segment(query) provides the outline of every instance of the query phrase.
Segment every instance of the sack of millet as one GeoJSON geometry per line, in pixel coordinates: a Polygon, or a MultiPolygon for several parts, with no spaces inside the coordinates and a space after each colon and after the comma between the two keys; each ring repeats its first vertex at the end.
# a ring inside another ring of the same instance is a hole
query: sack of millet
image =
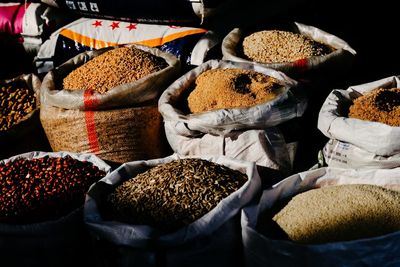
{"type": "Polygon", "coordinates": [[[159,109],[163,117],[168,142],[176,153],[183,155],[223,155],[237,159],[256,162],[257,165],[285,172],[287,175],[291,171],[293,160],[292,146],[286,143],[281,131],[276,126],[297,117],[301,117],[304,112],[307,103],[305,98],[296,86],[296,82],[280,72],[252,64],[224,61],[211,60],[190,71],[177,80],[164,91],[159,101],[159,109]]]}
{"type": "Polygon", "coordinates": [[[269,28],[267,24],[263,29],[249,30],[235,28],[223,39],[222,47],[223,59],[239,62],[245,62],[260,65],[282,71],[293,76],[300,77],[306,74],[311,74],[324,73],[324,77],[334,74],[349,67],[353,61],[356,51],[349,46],[345,41],[316,27],[295,22],[287,28],[284,24],[281,28],[269,28]]]}
{"type": "Polygon", "coordinates": [[[134,265],[149,266],[153,265],[181,267],[192,266],[242,266],[242,257],[240,231],[240,208],[257,197],[261,184],[260,178],[254,163],[231,159],[223,156],[211,157],[183,157],[175,154],[166,158],[144,161],[138,161],[126,163],[106,177],[92,186],[87,195],[87,200],[84,207],[84,219],[94,240],[96,255],[101,266],[130,266],[134,265]]]}
{"type": "Polygon", "coordinates": [[[400,166],[399,153],[400,155],[400,131],[398,126],[400,126],[399,114],[400,92],[400,81],[397,75],[372,82],[350,87],[346,90],[335,89],[329,94],[320,111],[318,121],[318,129],[326,136],[331,139],[326,145],[323,150],[324,160],[329,166],[336,167],[365,168],[392,168],[400,166]]]}
{"type": "Polygon", "coordinates": [[[73,58],[46,75],[42,84],[41,100],[42,104],[40,119],[53,151],[91,152],[106,160],[118,163],[141,159],[157,158],[169,152],[162,125],[162,118],[158,111],[156,102],[160,94],[175,77],[179,71],[179,61],[173,56],[157,49],[133,45],[133,46],[107,48],[83,53],[73,58]]]}
{"type": "Polygon", "coordinates": [[[264,191],[258,203],[246,206],[242,210],[241,224],[245,258],[245,266],[360,266],[386,266],[400,261],[398,241],[400,236],[400,216],[399,209],[400,191],[399,168],[391,169],[349,169],[325,167],[293,175],[264,191]]]}
{"type": "Polygon", "coordinates": [[[66,152],[53,153],[39,152],[29,152],[0,161],[0,220],[0,246],[2,263],[6,266],[69,266],[85,264],[89,263],[91,253],[90,249],[90,239],[87,231],[84,226],[82,209],[86,193],[90,185],[107,175],[110,171],[110,167],[96,156],[88,154],[77,154],[66,152]]]}

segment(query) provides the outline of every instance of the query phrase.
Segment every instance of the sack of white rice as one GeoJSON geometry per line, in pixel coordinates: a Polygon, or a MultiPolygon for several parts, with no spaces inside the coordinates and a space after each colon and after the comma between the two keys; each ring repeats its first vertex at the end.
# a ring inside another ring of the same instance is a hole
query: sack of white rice
{"type": "Polygon", "coordinates": [[[400,249],[397,245],[400,234],[400,218],[399,205],[400,191],[399,168],[391,169],[357,170],[326,167],[293,175],[265,191],[258,203],[244,208],[242,212],[242,231],[244,246],[246,266],[359,266],[361,260],[365,266],[383,266],[390,262],[398,262],[400,249]]]}

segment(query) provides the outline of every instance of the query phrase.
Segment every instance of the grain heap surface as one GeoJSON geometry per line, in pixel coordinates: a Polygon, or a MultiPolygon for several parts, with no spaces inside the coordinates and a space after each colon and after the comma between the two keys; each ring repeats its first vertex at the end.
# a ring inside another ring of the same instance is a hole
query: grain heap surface
{"type": "Polygon", "coordinates": [[[108,200],[113,217],[117,220],[133,224],[141,224],[150,225],[163,230],[173,230],[193,222],[201,217],[211,210],[222,200],[240,188],[247,180],[247,176],[240,172],[221,165],[204,160],[198,159],[181,159],[154,167],[119,185],[114,192],[109,195],[108,200]]]}
{"type": "Polygon", "coordinates": [[[195,89],[191,92],[187,100],[190,112],[196,113],[226,108],[234,108],[249,107],[267,102],[274,99],[282,92],[283,86],[274,78],[261,73],[249,70],[235,69],[216,69],[206,71],[197,77],[195,89]]]}
{"type": "Polygon", "coordinates": [[[155,56],[148,52],[132,47],[121,47],[106,52],[92,59],[83,65],[79,67],[70,73],[64,78],[63,83],[64,89],[73,90],[88,90],[86,89],[94,90],[102,94],[115,87],[124,84],[136,81],[150,74],[167,67],[167,64],[164,59],[155,56]]]}
{"type": "Polygon", "coordinates": [[[370,121],[379,122],[393,126],[400,127],[400,88],[395,88],[387,89],[379,88],[355,99],[352,105],[349,110],[349,117],[364,120],[370,121]]]}
{"type": "Polygon", "coordinates": [[[244,38],[243,43],[243,52],[250,60],[262,63],[285,63],[316,56],[320,56],[328,54],[330,50],[327,46],[312,39],[302,34],[276,30],[267,30],[256,32],[244,38]]]}
{"type": "Polygon", "coordinates": [[[400,192],[373,185],[357,184],[353,185],[345,185],[325,187],[304,192],[293,197],[285,207],[272,218],[283,230],[288,235],[289,239],[301,243],[324,243],[328,242],[352,240],[377,236],[400,230],[400,192]]]}
{"type": "Polygon", "coordinates": [[[36,95],[34,91],[25,85],[21,84],[8,84],[10,85],[1,86],[0,91],[0,132],[5,131],[9,129],[14,125],[18,123],[34,110],[36,109],[36,95]]]}

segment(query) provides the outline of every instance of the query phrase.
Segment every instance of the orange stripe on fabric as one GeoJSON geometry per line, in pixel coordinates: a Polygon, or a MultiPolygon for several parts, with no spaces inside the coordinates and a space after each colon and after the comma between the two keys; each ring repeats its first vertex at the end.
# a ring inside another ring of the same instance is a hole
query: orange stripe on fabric
{"type": "Polygon", "coordinates": [[[64,30],[60,31],[60,35],[64,36],[68,38],[86,46],[91,47],[95,49],[98,49],[111,46],[117,46],[118,44],[119,43],[107,42],[91,38],[80,34],[75,32],[68,29],[62,29],[64,30]]]}
{"type": "MultiPolygon", "coordinates": [[[[80,43],[86,46],[98,49],[111,46],[118,46],[118,43],[108,42],[91,38],[72,31],[68,29],[63,29],[59,34],[63,36],[80,43]]],[[[159,46],[171,41],[190,35],[207,32],[207,30],[203,29],[197,29],[193,30],[189,30],[182,32],[171,34],[161,38],[158,38],[128,43],[131,44],[138,44],[152,47],[159,46]]]]}
{"type": "Polygon", "coordinates": [[[94,116],[94,111],[90,110],[97,106],[97,101],[93,97],[93,91],[91,90],[85,90],[84,92],[84,96],[85,120],[90,150],[91,152],[97,154],[100,152],[100,148],[97,135],[94,116]]]}
{"type": "Polygon", "coordinates": [[[171,41],[190,35],[207,32],[207,30],[203,29],[197,29],[193,30],[189,30],[182,32],[171,34],[164,37],[160,38],[151,39],[137,42],[133,42],[134,44],[138,44],[152,47],[159,46],[171,41]]]}

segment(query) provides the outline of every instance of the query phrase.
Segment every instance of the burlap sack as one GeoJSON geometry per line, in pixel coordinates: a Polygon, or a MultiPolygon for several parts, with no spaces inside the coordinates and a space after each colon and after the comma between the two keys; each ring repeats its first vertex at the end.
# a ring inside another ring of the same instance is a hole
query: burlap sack
{"type": "MultiPolygon", "coordinates": [[[[363,94],[378,88],[391,88],[400,86],[400,79],[396,76],[385,78],[377,81],[350,87],[346,90],[333,90],[328,96],[321,108],[318,119],[318,128],[327,138],[338,140],[342,142],[351,144],[359,148],[377,156],[384,156],[386,157],[396,155],[400,153],[400,128],[381,123],[356,119],[348,117],[348,109],[352,104],[354,99],[363,94]]],[[[363,160],[367,166],[369,156],[363,160]]]]}
{"type": "MultiPolygon", "coordinates": [[[[77,266],[88,265],[91,256],[90,245],[90,238],[83,222],[83,214],[82,207],[81,207],[58,219],[28,224],[18,224],[0,223],[0,251],[2,266],[26,266],[39,267],[62,266],[77,266]]],[[[89,161],[108,174],[110,171],[110,167],[96,156],[88,154],[76,154],[67,152],[49,153],[35,151],[15,156],[6,160],[0,161],[0,163],[6,163],[22,157],[27,159],[40,158],[45,156],[56,157],[64,157],[68,155],[75,159],[83,161],[89,161]]]]}
{"type": "Polygon", "coordinates": [[[267,64],[254,62],[245,58],[240,52],[240,47],[244,38],[247,34],[246,30],[237,28],[233,29],[223,40],[222,47],[223,59],[239,62],[243,62],[255,64],[274,69],[279,70],[292,75],[296,75],[313,70],[323,71],[327,74],[333,71],[343,71],[343,68],[347,68],[353,62],[356,51],[349,46],[345,41],[335,36],[315,27],[295,22],[294,21],[293,32],[300,33],[310,37],[312,39],[324,43],[336,49],[327,55],[298,60],[294,62],[284,63],[275,63],[267,64]]]}
{"type": "Polygon", "coordinates": [[[210,60],[182,76],[167,88],[160,98],[159,103],[159,109],[164,119],[165,130],[168,141],[175,152],[182,155],[223,155],[237,159],[256,162],[258,165],[287,172],[291,171],[293,161],[291,157],[293,146],[289,149],[281,132],[275,126],[294,118],[303,116],[306,106],[306,99],[295,87],[297,83],[282,73],[274,70],[251,64],[225,61],[210,60]],[[282,93],[274,100],[255,106],[247,108],[239,108],[223,109],[195,114],[186,114],[179,108],[181,96],[187,94],[195,80],[204,71],[218,68],[239,68],[257,71],[276,78],[285,86],[282,93]]]}
{"type": "Polygon", "coordinates": [[[12,79],[0,81],[0,87],[6,86],[10,84],[21,83],[34,91],[36,95],[36,109],[26,116],[20,121],[7,130],[5,131],[0,131],[0,159],[6,158],[20,153],[35,150],[48,150],[49,147],[39,119],[40,99],[40,91],[41,81],[35,74],[27,74],[25,75],[21,75],[12,79]]]}
{"type": "Polygon", "coordinates": [[[382,170],[376,169],[372,170],[358,170],[326,167],[300,173],[291,176],[263,192],[262,196],[257,204],[246,206],[242,211],[241,226],[245,257],[245,266],[251,267],[272,266],[344,266],[396,266],[400,261],[400,249],[399,245],[400,231],[381,236],[350,241],[308,245],[297,243],[268,236],[259,230],[263,225],[267,225],[267,222],[261,220],[263,213],[271,209],[278,201],[308,190],[319,187],[346,184],[372,184],[398,190],[400,189],[399,168],[382,170]]]}
{"type": "Polygon", "coordinates": [[[262,184],[254,163],[230,159],[224,156],[212,157],[200,157],[228,167],[246,174],[249,180],[240,188],[221,201],[217,206],[200,218],[190,224],[170,233],[164,233],[154,227],[146,225],[135,225],[117,221],[106,220],[101,213],[104,208],[104,200],[112,190],[123,182],[157,165],[164,164],[183,157],[174,154],[170,157],[146,161],[139,161],[126,163],[106,177],[92,186],[87,195],[87,200],[84,207],[84,219],[95,242],[96,255],[104,266],[155,266],[172,267],[218,266],[222,267],[235,266],[242,266],[242,260],[240,230],[240,208],[256,198],[262,184]]]}
{"type": "Polygon", "coordinates": [[[162,70],[147,76],[135,82],[119,86],[102,95],[96,92],[80,90],[75,91],[57,90],[58,80],[64,78],[67,73],[83,63],[89,58],[109,50],[109,48],[81,54],[72,59],[53,71],[47,74],[42,85],[42,91],[41,95],[42,107],[40,114],[40,118],[53,151],[69,151],[86,153],[91,152],[103,159],[118,163],[142,159],[157,158],[165,155],[169,152],[162,125],[161,117],[154,103],[167,84],[174,78],[179,69],[179,61],[171,55],[162,52],[156,49],[140,47],[142,49],[164,58],[169,66],[162,70]]]}

